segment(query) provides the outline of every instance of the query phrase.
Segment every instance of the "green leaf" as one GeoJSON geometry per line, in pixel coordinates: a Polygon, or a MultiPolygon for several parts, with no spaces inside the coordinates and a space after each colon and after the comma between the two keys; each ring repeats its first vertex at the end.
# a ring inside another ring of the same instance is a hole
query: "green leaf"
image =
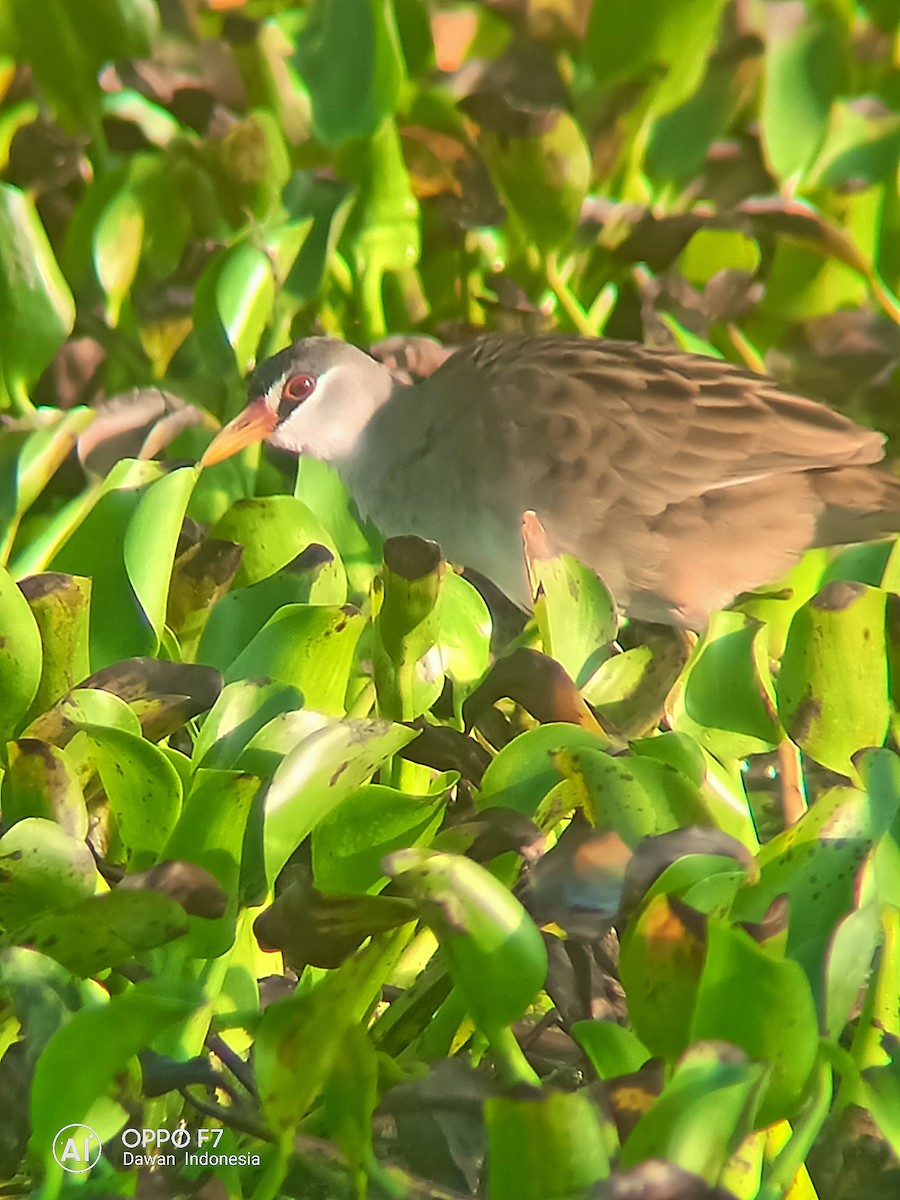
{"type": "Polygon", "coordinates": [[[775,708],[775,692],[769,664],[767,631],[762,623],[739,612],[727,611],[712,614],[703,637],[696,647],[669,700],[669,711],[672,727],[693,737],[699,744],[724,760],[741,758],[749,754],[769,751],[779,744],[783,736],[775,708]],[[728,679],[728,688],[722,688],[722,679],[728,679]]]}
{"type": "Polygon", "coordinates": [[[735,900],[734,919],[761,920],[773,901],[783,894],[791,900],[787,953],[804,967],[820,1006],[824,982],[823,963],[836,927],[841,918],[853,911],[856,874],[876,841],[880,838],[895,817],[900,801],[900,766],[895,754],[881,749],[863,757],[860,764],[868,780],[868,793],[852,788],[833,788],[817,799],[815,804],[794,824],[768,842],[759,853],[760,880],[755,886],[743,889],[735,900]]]}
{"type": "Polygon", "coordinates": [[[761,256],[758,244],[744,233],[733,230],[701,229],[693,235],[677,261],[676,266],[688,281],[698,286],[703,286],[719,272],[725,270],[738,270],[754,274],[759,266],[761,256]]]}
{"type": "Polygon", "coordinates": [[[770,167],[779,181],[803,176],[814,161],[826,137],[831,106],[840,89],[844,64],[843,30],[835,14],[824,4],[807,5],[799,0],[787,0],[770,6],[761,121],[762,145],[770,167]]]}
{"type": "Polygon", "coordinates": [[[30,719],[43,713],[90,674],[89,643],[91,579],[55,573],[30,576],[21,582],[20,588],[27,601],[40,633],[42,648],[42,665],[40,682],[29,712],[30,719]]]}
{"type": "Polygon", "coordinates": [[[105,889],[105,885],[97,870],[93,856],[83,839],[71,836],[51,821],[36,817],[28,817],[19,821],[5,833],[0,842],[0,926],[5,930],[13,929],[45,910],[63,908],[105,889]]]}
{"type": "Polygon", "coordinates": [[[317,825],[312,838],[313,875],[316,887],[323,892],[378,892],[388,880],[381,863],[390,852],[417,844],[428,844],[439,826],[447,803],[447,792],[458,777],[454,774],[438,776],[425,795],[414,795],[378,784],[369,784],[348,796],[317,825]]]}
{"type": "Polygon", "coordinates": [[[120,729],[86,724],[83,729],[92,744],[100,776],[116,821],[116,829],[124,851],[127,870],[142,871],[157,862],[181,811],[182,787],[178,774],[161,750],[142,738],[120,729]]]}
{"type": "MultiPolygon", "coordinates": [[[[265,579],[292,562],[312,544],[322,545],[334,555],[335,563],[333,570],[340,577],[341,571],[337,548],[319,517],[300,500],[284,495],[244,499],[236,502],[216,523],[210,532],[211,537],[235,543],[243,547],[243,556],[233,584],[238,589],[265,579]]],[[[343,603],[343,599],[331,602],[343,603]]]]}
{"type": "Polygon", "coordinates": [[[93,127],[99,114],[101,92],[96,80],[106,62],[132,57],[145,57],[151,54],[151,40],[158,27],[158,10],[151,0],[48,0],[37,7],[28,0],[10,0],[9,21],[16,40],[18,54],[29,62],[42,89],[67,123],[93,127]]]}
{"type": "Polygon", "coordinates": [[[513,809],[533,818],[543,798],[566,777],[557,758],[560,753],[573,754],[581,751],[588,753],[603,751],[608,744],[595,733],[569,724],[551,723],[528,730],[514,739],[497,754],[484,774],[477,798],[478,809],[499,806],[513,809]]]}
{"type": "Polygon", "coordinates": [[[295,63],[309,89],[314,130],[317,138],[327,146],[338,146],[353,138],[364,138],[372,134],[384,118],[393,114],[405,74],[392,5],[386,0],[314,0],[306,24],[297,41],[295,63]]]}
{"type": "Polygon", "coordinates": [[[592,7],[585,47],[598,84],[605,88],[631,81],[642,82],[648,89],[648,105],[655,114],[669,111],[686,100],[698,87],[705,73],[707,58],[716,36],[725,0],[645,0],[641,8],[637,27],[635,9],[629,0],[606,0],[592,7]]]}
{"type": "Polygon", "coordinates": [[[9,826],[27,817],[41,817],[53,821],[66,833],[75,838],[85,839],[88,831],[88,816],[83,792],[74,765],[64,751],[38,739],[24,738],[8,744],[9,766],[3,778],[0,795],[4,823],[9,826]]]}
{"type": "Polygon", "coordinates": [[[270,318],[276,293],[275,275],[269,257],[249,241],[245,241],[219,253],[205,270],[197,283],[194,302],[194,326],[199,346],[211,370],[226,374],[245,373],[254,359],[264,330],[270,318]]]}
{"type": "Polygon", "coordinates": [[[129,294],[136,276],[141,256],[145,227],[144,213],[138,197],[130,190],[123,190],[116,195],[105,209],[94,231],[93,258],[96,275],[106,297],[106,317],[110,325],[117,326],[123,301],[129,294]]]}
{"type": "Polygon", "coordinates": [[[554,763],[572,789],[572,793],[584,807],[592,823],[613,827],[627,845],[634,848],[642,838],[689,825],[710,825],[712,821],[698,783],[673,763],[645,756],[616,757],[599,750],[570,749],[565,747],[552,755],[554,763]]]}
{"type": "Polygon", "coordinates": [[[706,951],[706,919],[681,903],[661,894],[653,897],[629,923],[622,939],[620,962],[621,977],[628,1001],[630,1019],[635,1032],[651,1053],[672,1063],[689,1045],[692,1016],[706,951]]]}
{"type": "Polygon", "coordinates": [[[87,977],[120,965],[138,955],[162,946],[188,932],[188,919],[183,909],[175,900],[154,891],[120,890],[84,899],[63,910],[38,912],[14,930],[12,936],[53,958],[74,974],[87,977]]]}
{"type": "Polygon", "coordinates": [[[711,920],[708,929],[708,947],[694,1012],[692,1039],[722,1040],[742,1048],[751,1060],[766,1064],[769,1070],[758,1117],[760,1125],[795,1117],[817,1057],[819,1038],[818,1018],[810,986],[802,967],[789,959],[779,961],[741,929],[732,928],[718,920],[711,920]]]}
{"type": "Polygon", "coordinates": [[[224,672],[227,683],[262,676],[300,689],[305,706],[334,715],[342,715],[356,646],[366,621],[361,614],[335,607],[291,604],[280,609],[236,656],[224,672]]]}
{"type": "Polygon", "coordinates": [[[34,382],[44,370],[73,327],[75,315],[74,301],[60,269],[32,201],[20,189],[0,182],[0,361],[4,388],[16,401],[25,388],[34,382]]]}
{"type": "Polygon", "coordinates": [[[590,154],[580,127],[568,113],[558,112],[545,116],[545,129],[539,135],[528,137],[508,137],[486,134],[483,139],[485,153],[495,179],[506,201],[522,223],[528,236],[543,253],[556,249],[573,235],[590,185],[592,169],[590,154]]]}
{"type": "Polygon", "coordinates": [[[208,871],[216,878],[228,900],[228,907],[223,916],[213,919],[192,916],[189,938],[189,953],[196,958],[211,959],[224,953],[233,945],[238,912],[238,889],[242,848],[247,821],[253,801],[259,791],[260,780],[254,776],[228,771],[199,770],[196,774],[177,823],[161,853],[161,859],[194,863],[208,871]]]}
{"type": "Polygon", "coordinates": [[[548,1091],[545,1095],[536,1090],[533,1096],[490,1098],[485,1105],[485,1119],[488,1136],[488,1189],[492,1200],[544,1200],[551,1196],[587,1195],[593,1186],[610,1175],[608,1134],[604,1129],[599,1111],[583,1092],[548,1091]]]}
{"type": "Polygon", "coordinates": [[[469,1011],[488,1037],[520,1019],[543,985],[547,970],[547,954],[540,932],[517,899],[489,871],[469,859],[416,847],[395,852],[384,863],[385,869],[415,901],[440,942],[456,986],[464,996],[469,1011]]]}
{"type": "Polygon", "coordinates": [[[33,1152],[53,1166],[50,1148],[59,1129],[74,1122],[88,1123],[103,1140],[118,1131],[128,1114],[116,1103],[111,1106],[97,1103],[108,1096],[118,1075],[132,1058],[170,1025],[185,1022],[204,999],[195,986],[169,979],[150,979],[137,984],[101,1005],[81,1010],[51,1038],[37,1063],[31,1094],[31,1127],[33,1152]],[[77,1060],[81,1065],[77,1073],[66,1069],[66,1064],[77,1060]]]}
{"type": "Polygon", "coordinates": [[[237,681],[226,686],[205,719],[194,745],[194,760],[197,766],[215,769],[229,769],[233,767],[244,748],[258,732],[280,715],[301,708],[303,695],[293,686],[256,679],[237,681]]]}
{"type": "Polygon", "coordinates": [[[254,1059],[260,1100],[268,1122],[280,1134],[293,1130],[315,1101],[328,1080],[349,1028],[362,1021],[379,997],[410,937],[407,927],[373,937],[367,946],[336,970],[330,971],[312,988],[298,989],[291,998],[270,1004],[263,1013],[254,1045],[254,1059]]]}
{"type": "Polygon", "coordinates": [[[362,525],[337,471],[326,462],[303,456],[298,460],[295,496],[308,507],[331,537],[346,571],[351,593],[356,601],[368,596],[374,575],[382,560],[382,540],[370,525],[362,525]]]}
{"type": "Polygon", "coordinates": [[[42,669],[42,648],[39,628],[24,596],[7,571],[0,566],[0,740],[4,742],[15,734],[17,728],[28,712],[38,691],[42,669]]]}
{"type": "Polygon", "coordinates": [[[791,740],[817,761],[839,773],[855,777],[851,759],[857,750],[882,744],[888,732],[890,709],[885,630],[885,592],[844,581],[833,581],[794,614],[776,685],[779,716],[791,740]]]}
{"type": "Polygon", "coordinates": [[[534,581],[541,590],[535,609],[544,651],[562,665],[579,689],[583,687],[610,653],[610,645],[615,639],[618,628],[617,611],[611,597],[596,573],[569,555],[563,554],[529,560],[534,581]]]}
{"type": "Polygon", "coordinates": [[[265,798],[265,873],[270,887],[299,843],[342,801],[365,783],[380,766],[415,736],[413,730],[381,720],[349,720],[314,731],[287,754],[276,771],[265,798]]]}
{"type": "Polygon", "coordinates": [[[625,1170],[649,1159],[666,1160],[700,1176],[710,1185],[715,1183],[727,1160],[754,1126],[754,1114],[761,1081],[765,1076],[765,1064],[728,1061],[735,1053],[725,1048],[701,1045],[693,1048],[685,1057],[653,1106],[639,1121],[622,1148],[619,1164],[625,1170]]]}

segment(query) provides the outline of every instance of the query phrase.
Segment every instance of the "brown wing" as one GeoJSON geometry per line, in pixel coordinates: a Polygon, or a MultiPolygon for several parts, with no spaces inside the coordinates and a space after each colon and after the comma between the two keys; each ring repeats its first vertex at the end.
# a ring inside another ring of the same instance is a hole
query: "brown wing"
{"type": "Polygon", "coordinates": [[[635,343],[552,336],[528,337],[488,335],[457,353],[431,377],[442,402],[442,438],[460,443],[480,441],[478,460],[489,472],[467,486],[490,493],[492,478],[507,480],[504,501],[519,512],[533,507],[556,543],[594,565],[617,597],[637,615],[698,625],[711,608],[728,602],[736,592],[778,578],[815,539],[823,505],[807,472],[877,462],[882,456],[883,438],[820,404],[783,392],[772,380],[704,356],[651,351],[635,343]]]}
{"type": "Polygon", "coordinates": [[[877,462],[883,455],[883,437],[814,401],[783,392],[773,380],[705,356],[654,351],[635,343],[554,336],[526,337],[489,335],[456,353],[433,377],[465,407],[489,398],[515,447],[519,463],[534,464],[551,487],[557,474],[565,478],[567,489],[579,478],[604,490],[632,496],[638,509],[652,512],[713,489],[769,476],[819,468],[877,462]]]}

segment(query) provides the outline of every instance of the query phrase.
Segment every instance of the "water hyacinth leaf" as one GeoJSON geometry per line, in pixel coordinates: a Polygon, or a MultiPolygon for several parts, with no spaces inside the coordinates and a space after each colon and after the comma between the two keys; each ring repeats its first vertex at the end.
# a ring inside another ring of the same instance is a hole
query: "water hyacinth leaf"
{"type": "Polygon", "coordinates": [[[584,687],[610,652],[609,645],[615,639],[618,627],[616,608],[608,592],[594,571],[569,555],[552,555],[543,557],[530,556],[529,563],[533,580],[540,590],[535,610],[545,653],[553,657],[562,665],[579,688],[584,687]]]}
{"type": "Polygon", "coordinates": [[[839,18],[826,6],[809,6],[797,0],[785,0],[769,7],[761,127],[764,152],[776,178],[784,180],[803,175],[812,164],[826,137],[831,106],[840,89],[844,65],[842,61],[843,35],[839,18]]]}
{"type": "Polygon", "coordinates": [[[631,1021],[637,1035],[652,1053],[672,1062],[689,1045],[693,1010],[706,953],[706,917],[680,902],[658,894],[642,908],[636,920],[630,922],[622,940],[620,964],[622,982],[627,996],[631,1021]]]}
{"type": "Polygon", "coordinates": [[[859,749],[882,745],[888,729],[890,710],[885,629],[885,592],[844,581],[833,581],[797,612],[792,622],[776,686],[779,715],[791,740],[818,762],[844,775],[856,776],[850,759],[859,749]]]}
{"type": "Polygon", "coordinates": [[[231,375],[236,371],[243,375],[253,361],[262,335],[270,316],[276,293],[275,277],[269,257],[248,240],[220,253],[208,266],[198,281],[194,301],[194,326],[199,346],[211,369],[231,375]]]}
{"type": "Polygon", "coordinates": [[[244,833],[251,806],[260,786],[260,780],[255,776],[228,771],[198,770],[177,822],[161,853],[161,859],[188,862],[204,868],[218,881],[227,899],[227,911],[215,920],[192,915],[189,937],[190,953],[198,958],[213,958],[226,952],[233,944],[238,911],[238,886],[244,833]]]}
{"type": "Polygon", "coordinates": [[[293,864],[282,874],[275,899],[253,922],[253,934],[264,951],[280,950],[285,957],[285,963],[300,972],[306,964],[331,971],[340,966],[370,937],[408,924],[416,919],[417,911],[412,901],[394,896],[335,893],[324,893],[313,886],[307,871],[293,864]]]}
{"type": "Polygon", "coordinates": [[[457,684],[464,686],[480,678],[488,667],[490,656],[491,618],[489,608],[476,588],[460,575],[449,570],[443,578],[438,644],[444,673],[457,684]]]}
{"type": "Polygon", "coordinates": [[[103,485],[103,492],[54,557],[51,566],[54,571],[94,578],[91,609],[91,663],[95,670],[132,656],[156,653],[164,623],[168,581],[184,509],[197,473],[192,468],[165,475],[159,464],[124,460],[115,467],[103,485]]]}
{"type": "Polygon", "coordinates": [[[892,1040],[891,1046],[893,1051],[891,1059],[886,1065],[867,1068],[862,1075],[868,1102],[866,1106],[871,1113],[880,1131],[888,1141],[895,1155],[900,1153],[900,1093],[900,1054],[898,1050],[896,1040],[892,1040]]]}
{"type": "Polygon", "coordinates": [[[588,1057],[599,1078],[606,1080],[638,1071],[650,1057],[650,1053],[633,1031],[608,1020],[586,1020],[575,1022],[572,1027],[572,1036],[588,1057]]]}
{"type": "Polygon", "coordinates": [[[646,106],[655,113],[665,113],[686,100],[695,90],[702,80],[725,0],[650,0],[641,7],[640,37],[635,37],[634,10],[627,0],[607,0],[605,4],[593,6],[587,34],[587,52],[598,83],[605,88],[631,81],[641,84],[647,89],[646,106]]]}
{"type": "Polygon", "coordinates": [[[20,515],[27,511],[42,492],[77,442],[79,437],[93,422],[96,414],[92,408],[76,407],[64,413],[45,409],[39,409],[42,426],[27,436],[18,459],[15,478],[16,488],[15,512],[20,515]]]}
{"type": "Polygon", "coordinates": [[[396,123],[386,119],[372,136],[351,144],[341,157],[346,173],[358,183],[356,201],[348,217],[346,236],[352,244],[363,330],[370,341],[384,338],[388,331],[384,286],[386,272],[399,272],[399,286],[406,287],[412,299],[421,286],[413,270],[421,251],[421,234],[418,203],[413,192],[396,123]]]}
{"type": "Polygon", "coordinates": [[[316,886],[324,892],[377,892],[388,881],[381,864],[390,852],[417,844],[428,844],[439,826],[447,803],[447,791],[458,778],[452,774],[436,777],[426,795],[414,795],[378,784],[369,784],[347,797],[315,827],[312,839],[313,872],[316,886]]]}
{"type": "Polygon", "coordinates": [[[698,286],[703,286],[719,272],[725,270],[739,270],[753,275],[759,265],[761,256],[758,244],[746,234],[733,230],[700,229],[690,240],[677,261],[677,268],[688,281],[698,286]]]}
{"type": "Polygon", "coordinates": [[[166,624],[178,640],[182,655],[187,660],[193,659],[209,618],[217,603],[226,595],[239,568],[244,548],[231,542],[206,537],[177,556],[174,562],[167,601],[166,624]]]}
{"type": "Polygon", "coordinates": [[[25,388],[39,377],[72,329],[75,315],[74,300],[59,267],[32,200],[17,188],[3,182],[0,186],[0,360],[4,390],[17,402],[25,388]]]}
{"type": "Polygon", "coordinates": [[[29,63],[44,92],[65,124],[93,128],[99,114],[101,92],[97,85],[97,76],[105,62],[130,57],[145,57],[151,54],[151,43],[159,24],[158,10],[151,0],[109,0],[103,3],[92,2],[87,12],[79,0],[51,0],[37,8],[26,0],[12,0],[9,15],[10,32],[19,55],[29,63]],[[55,37],[47,38],[48,27],[54,29],[55,37]]]}
{"type": "Polygon", "coordinates": [[[547,970],[547,954],[540,932],[517,899],[484,868],[466,858],[416,847],[395,852],[384,863],[385,869],[415,901],[440,942],[454,980],[475,1022],[490,1036],[520,1019],[543,985],[547,970]]]}
{"type": "Polygon", "coordinates": [[[91,851],[82,839],[71,836],[53,822],[39,817],[28,817],[18,822],[0,838],[0,925],[8,930],[19,926],[45,910],[62,908],[106,890],[106,885],[99,874],[91,851]]]}
{"type": "Polygon", "coordinates": [[[39,628],[26,599],[5,568],[0,567],[0,678],[0,738],[4,741],[12,737],[29,710],[38,691],[42,670],[42,646],[39,628]]]}
{"type": "Polygon", "coordinates": [[[762,1124],[794,1118],[816,1061],[819,1039],[818,1019],[810,985],[801,966],[790,959],[777,960],[743,931],[718,920],[711,920],[707,932],[707,953],[696,1002],[692,1032],[693,1040],[721,1040],[740,1047],[752,1061],[767,1063],[769,1070],[760,1104],[759,1119],[762,1124]]]}
{"type": "Polygon", "coordinates": [[[477,724],[484,714],[500,701],[506,699],[512,700],[541,724],[565,722],[602,734],[601,727],[570,676],[556,660],[530,647],[520,645],[497,659],[483,678],[463,700],[461,715],[466,728],[477,724]]]}
{"type": "Polygon", "coordinates": [[[136,597],[152,627],[157,639],[161,639],[164,631],[170,577],[179,535],[187,506],[198,472],[193,468],[184,468],[167,474],[147,487],[141,497],[126,530],[123,549],[126,572],[136,597]]]}
{"type": "Polygon", "coordinates": [[[239,769],[270,778],[287,754],[299,746],[304,740],[320,730],[335,725],[339,719],[314,710],[299,707],[293,710],[282,712],[274,717],[254,734],[240,754],[234,765],[239,769]]]}
{"type": "Polygon", "coordinates": [[[484,134],[483,148],[498,189],[521,222],[528,237],[545,253],[553,250],[570,237],[575,229],[590,184],[592,171],[590,153],[579,126],[568,113],[560,111],[545,114],[543,131],[534,137],[510,137],[484,134]]]}
{"type": "Polygon", "coordinates": [[[93,259],[96,275],[106,297],[106,317],[110,325],[117,326],[123,302],[129,294],[137,273],[142,251],[145,228],[144,214],[139,197],[126,188],[118,193],[105,208],[94,230],[93,247],[93,259]]]}
{"type": "Polygon", "coordinates": [[[131,1059],[163,1030],[176,1023],[183,1023],[203,1001],[201,988],[181,981],[166,978],[143,980],[104,1003],[81,1009],[50,1039],[37,1064],[31,1095],[32,1143],[35,1153],[52,1162],[49,1150],[57,1131],[73,1121],[88,1123],[101,1139],[114,1136],[127,1118],[127,1112],[107,1095],[117,1075],[124,1070],[131,1059]],[[83,1068],[77,1072],[66,1072],[65,1063],[83,1059],[83,1068]],[[90,1055],[84,1053],[85,1047],[91,1047],[90,1055]]]}
{"type": "Polygon", "coordinates": [[[241,752],[259,731],[280,715],[298,709],[302,704],[302,693],[295,687],[262,679],[238,680],[225,686],[208,714],[194,743],[193,760],[197,767],[228,770],[234,766],[241,752]]]}
{"type": "Polygon", "coordinates": [[[327,973],[314,988],[268,1005],[260,1021],[254,1046],[254,1057],[261,1104],[271,1128],[281,1133],[292,1131],[314,1102],[325,1085],[349,1028],[361,1022],[381,995],[382,985],[391,975],[409,939],[409,932],[403,928],[373,937],[368,945],[337,969],[327,973]]]}
{"type": "Polygon", "coordinates": [[[392,755],[413,739],[416,731],[384,721],[349,719],[341,723],[327,726],[311,734],[286,755],[276,771],[265,797],[264,854],[266,880],[271,887],[288,858],[316,825],[344,799],[359,788],[392,755]]]}
{"type": "Polygon", "coordinates": [[[836,924],[855,909],[854,895],[857,873],[876,841],[886,832],[900,807],[900,763],[892,752],[880,750],[863,757],[860,764],[867,780],[868,792],[852,788],[834,788],[826,792],[796,823],[769,841],[758,854],[760,877],[758,884],[742,890],[735,900],[733,915],[736,919],[760,920],[777,896],[788,896],[791,905],[787,953],[805,968],[818,1004],[822,1005],[823,964],[836,924]]]}
{"type": "Polygon", "coordinates": [[[68,747],[79,735],[80,728],[85,725],[94,724],[121,729],[140,738],[142,732],[139,719],[126,702],[116,695],[99,688],[82,687],[74,689],[50,710],[35,719],[25,731],[25,736],[44,739],[59,747],[68,747]]]}
{"type": "Polygon", "coordinates": [[[643,837],[664,833],[681,826],[711,824],[706,803],[697,784],[672,763],[641,756],[624,759],[596,750],[570,750],[565,748],[553,754],[554,763],[577,795],[592,823],[612,826],[628,846],[635,847],[643,837]]]}
{"type": "Polygon", "coordinates": [[[385,542],[383,568],[378,596],[380,603],[374,625],[376,640],[374,659],[374,679],[380,715],[397,720],[412,720],[428,710],[440,695],[444,682],[439,653],[436,649],[442,610],[442,586],[446,568],[438,544],[415,537],[396,537],[385,542]]]}
{"type": "Polygon", "coordinates": [[[476,801],[478,809],[496,806],[511,808],[533,818],[545,796],[565,778],[555,758],[557,753],[583,751],[588,753],[605,750],[607,743],[599,734],[567,724],[555,723],[534,728],[515,738],[493,758],[483,777],[476,801]]]}
{"type": "Polygon", "coordinates": [[[825,1027],[830,1038],[836,1040],[840,1037],[871,973],[874,957],[881,940],[881,925],[878,907],[874,904],[865,904],[840,920],[834,930],[825,961],[825,1027]]]}
{"type": "Polygon", "coordinates": [[[231,592],[223,597],[211,612],[197,651],[197,658],[225,669],[236,658],[274,615],[288,605],[340,606],[345,602],[346,592],[341,574],[333,569],[334,561],[323,548],[320,554],[303,554],[292,564],[258,583],[231,592]],[[303,565],[309,559],[310,566],[303,565]]]}
{"type": "Polygon", "coordinates": [[[242,679],[263,676],[300,688],[306,706],[334,715],[342,715],[355,649],[366,621],[361,614],[341,608],[291,604],[279,610],[231,663],[224,673],[227,684],[242,679]]]}
{"type": "Polygon", "coordinates": [[[27,817],[40,817],[53,821],[71,837],[84,839],[88,831],[88,817],[83,791],[74,765],[63,750],[36,739],[24,738],[8,744],[8,768],[3,778],[0,794],[4,823],[9,826],[27,817]]]}
{"type": "Polygon", "coordinates": [[[104,895],[92,896],[62,910],[37,913],[13,931],[13,937],[52,957],[73,974],[85,978],[126,962],[136,955],[157,948],[188,932],[188,918],[182,907],[170,898],[151,891],[118,890],[104,895]]]}
{"type": "Polygon", "coordinates": [[[584,1093],[549,1090],[545,1096],[536,1090],[532,1096],[489,1098],[484,1105],[488,1137],[488,1187],[492,1200],[542,1200],[546,1197],[583,1194],[610,1174],[609,1139],[597,1109],[584,1093]]]}
{"type": "Polygon", "coordinates": [[[765,1063],[747,1063],[734,1048],[701,1044],[690,1049],[650,1110],[642,1116],[622,1148],[619,1165],[627,1169],[649,1159],[663,1159],[693,1173],[711,1185],[717,1180],[727,1160],[754,1126],[754,1114],[759,1091],[766,1074],[765,1063]]]}
{"type": "Polygon", "coordinates": [[[315,0],[296,45],[295,64],[310,93],[313,125],[317,137],[327,146],[339,146],[351,139],[368,137],[394,111],[405,74],[393,8],[379,0],[315,0]],[[335,60],[343,63],[340,71],[334,71],[335,60]]]}
{"type": "Polygon", "coordinates": [[[211,530],[212,537],[238,544],[244,549],[241,563],[233,585],[239,588],[264,580],[293,561],[312,544],[323,546],[331,552],[337,565],[334,569],[340,573],[340,561],[335,544],[319,518],[302,501],[289,496],[270,496],[239,500],[223,515],[211,530]]]}
{"type": "Polygon", "coordinates": [[[35,619],[42,641],[42,666],[40,682],[28,714],[32,718],[46,711],[90,673],[89,648],[91,579],[57,573],[47,573],[26,578],[19,585],[35,619]]]}
{"type": "Polygon", "coordinates": [[[182,786],[177,771],[159,749],[143,739],[120,729],[88,725],[83,730],[90,740],[100,776],[116,821],[116,830],[124,852],[125,866],[132,871],[143,870],[156,862],[178,819],[182,804],[182,786]]]}
{"type": "Polygon", "coordinates": [[[346,571],[351,593],[356,597],[368,596],[373,577],[382,562],[382,540],[370,524],[362,524],[336,469],[326,462],[303,456],[298,460],[296,481],[294,494],[318,519],[331,537],[346,571]]]}
{"type": "Polygon", "coordinates": [[[669,704],[669,715],[674,728],[691,736],[703,747],[725,759],[736,759],[773,749],[783,737],[776,710],[775,693],[769,662],[766,629],[762,623],[739,612],[727,611],[712,614],[703,638],[699,642],[669,704]],[[723,677],[729,680],[728,688],[721,687],[723,677]]]}

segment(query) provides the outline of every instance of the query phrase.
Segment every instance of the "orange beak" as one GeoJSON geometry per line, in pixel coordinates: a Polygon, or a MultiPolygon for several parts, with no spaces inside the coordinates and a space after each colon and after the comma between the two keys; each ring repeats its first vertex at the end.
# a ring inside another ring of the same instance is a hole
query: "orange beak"
{"type": "Polygon", "coordinates": [[[261,398],[252,402],[216,435],[205,451],[200,461],[200,467],[210,466],[227,459],[246,447],[263,440],[274,430],[276,423],[276,413],[269,408],[264,399],[261,398]]]}

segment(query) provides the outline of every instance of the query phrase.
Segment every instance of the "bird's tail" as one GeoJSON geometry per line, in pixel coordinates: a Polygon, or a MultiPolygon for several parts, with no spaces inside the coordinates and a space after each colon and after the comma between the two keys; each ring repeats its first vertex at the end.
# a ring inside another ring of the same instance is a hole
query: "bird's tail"
{"type": "Polygon", "coordinates": [[[809,476],[816,495],[826,505],[817,525],[816,544],[822,546],[858,543],[888,536],[900,531],[900,480],[876,468],[859,466],[827,469],[811,472],[809,476]]]}

